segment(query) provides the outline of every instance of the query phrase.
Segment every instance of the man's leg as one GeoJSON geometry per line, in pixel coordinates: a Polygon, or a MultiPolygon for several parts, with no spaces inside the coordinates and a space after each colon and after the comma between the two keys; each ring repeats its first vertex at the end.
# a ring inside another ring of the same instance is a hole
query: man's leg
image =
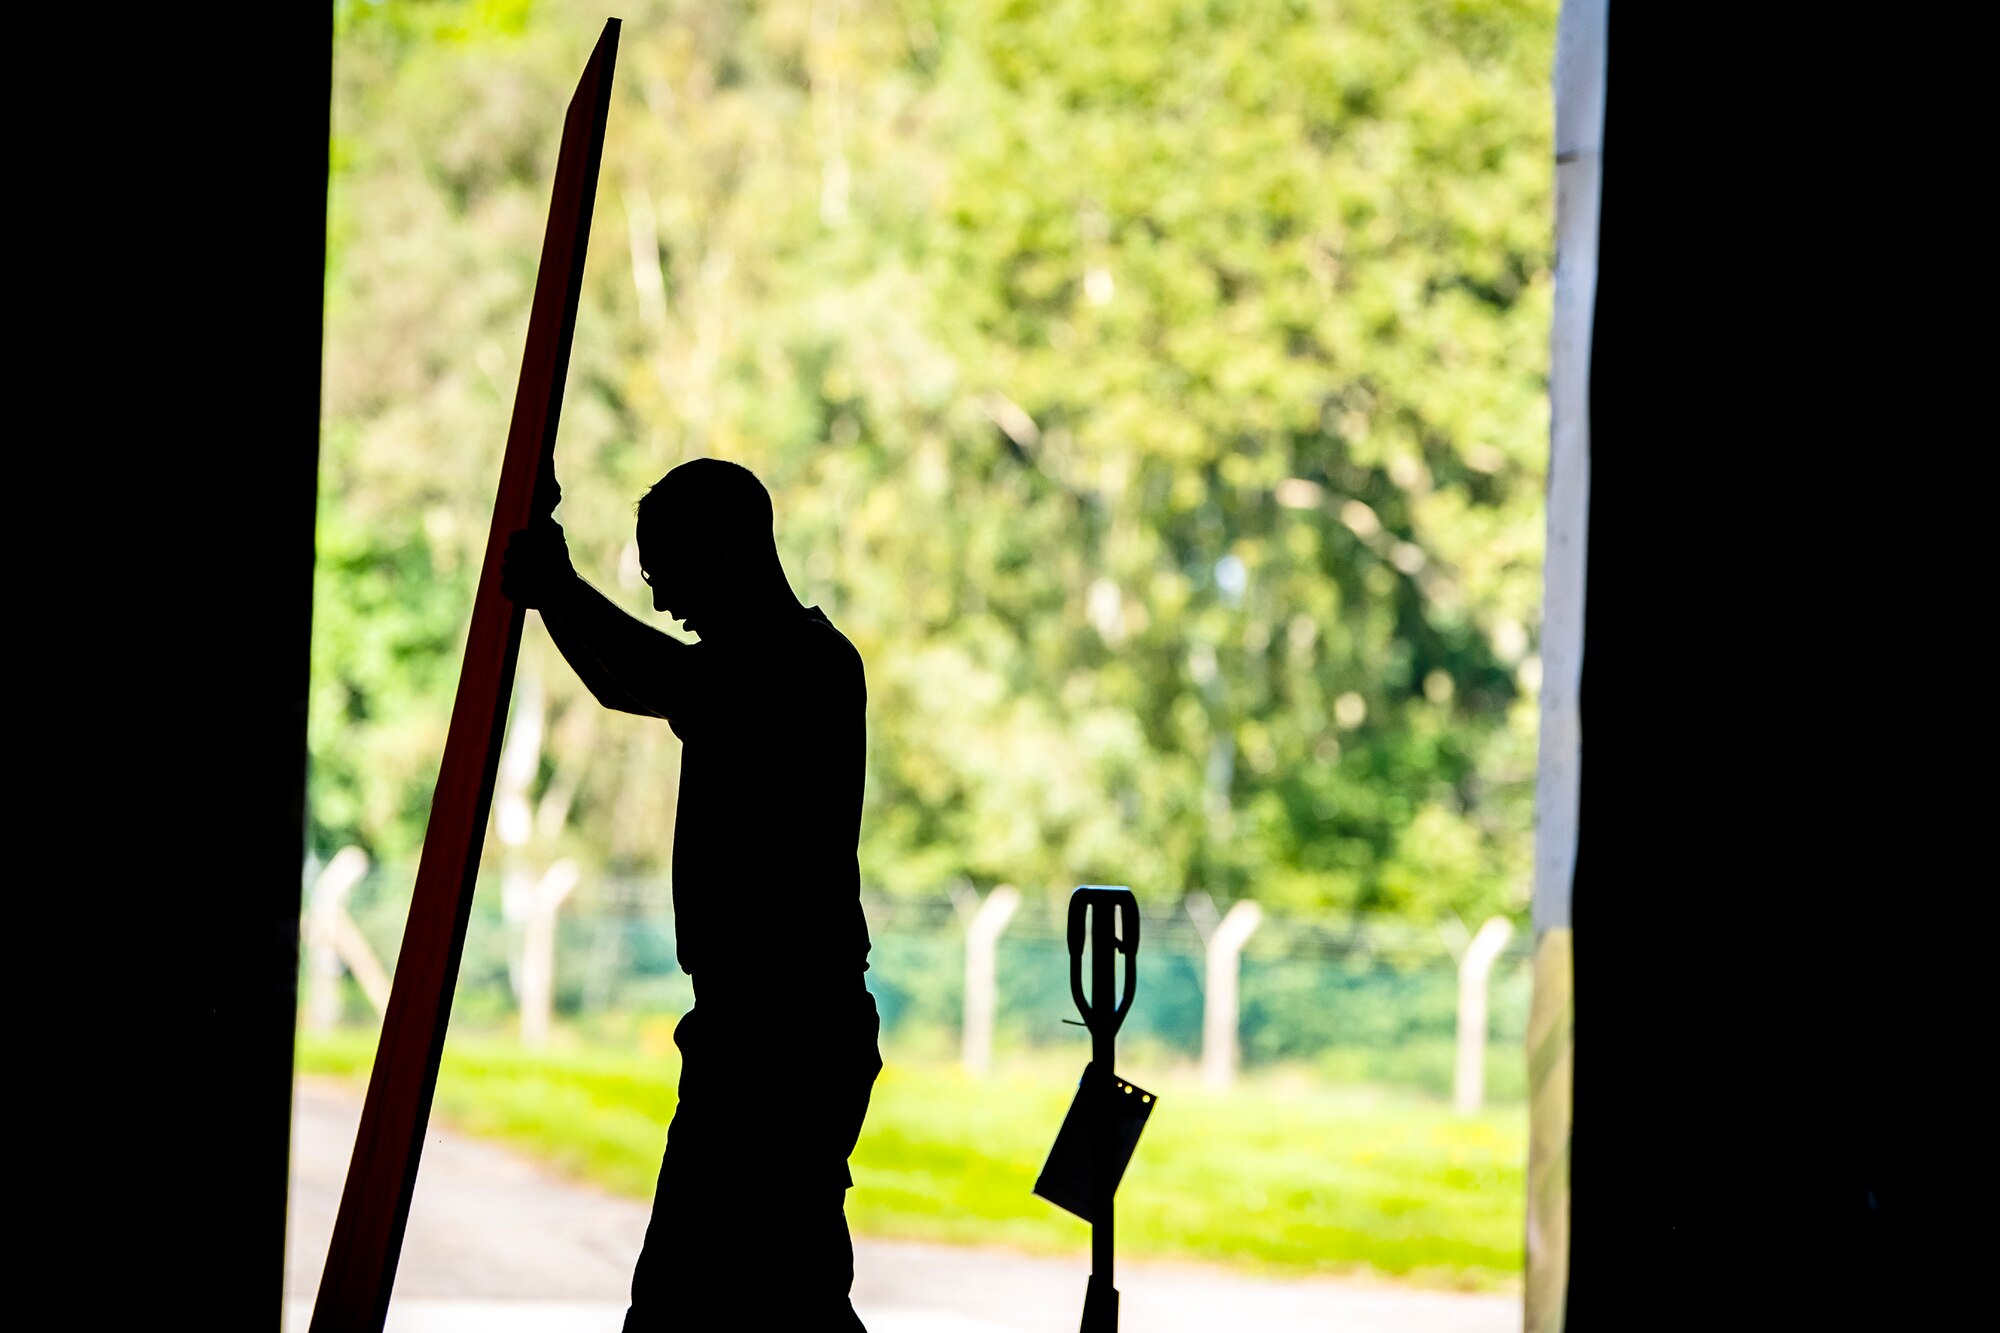
{"type": "Polygon", "coordinates": [[[717,1104],[716,1068],[707,1040],[707,1016],[693,1010],[682,1019],[674,1035],[683,1057],[678,1104],[669,1129],[652,1212],[632,1281],[632,1302],[625,1320],[626,1333],[703,1327],[697,1309],[716,1303],[712,1295],[730,1289],[724,1267],[731,1257],[726,1245],[729,1219],[716,1216],[726,1207],[725,1178],[718,1168],[728,1157],[727,1108],[717,1104]]]}
{"type": "Polygon", "coordinates": [[[746,1228],[763,1236],[776,1265],[769,1271],[783,1289],[773,1292],[772,1326],[835,1333],[864,1333],[864,1326],[851,1304],[855,1254],[844,1209],[851,1178],[846,1164],[862,1127],[880,1061],[876,1046],[877,1025],[871,1000],[863,1026],[858,1022],[843,1032],[813,1034],[825,1042],[814,1044],[826,1057],[802,1061],[803,1082],[818,1094],[806,1118],[770,1128],[770,1141],[787,1149],[766,1160],[772,1171],[760,1183],[760,1194],[769,1203],[746,1228]]]}
{"type": "MultiPolygon", "coordinates": [[[[625,1322],[626,1333],[768,1327],[811,1333],[859,1333],[864,1327],[852,1309],[853,1249],[844,1213],[845,1188],[837,1183],[801,1184],[802,1163],[794,1153],[742,1159],[724,1173],[708,1170],[707,1154],[742,1150],[733,1135],[695,1133],[700,1121],[677,1112],[645,1241],[633,1279],[633,1300],[625,1322]]],[[[812,1165],[824,1176],[828,1162],[823,1157],[812,1165]]],[[[757,1119],[748,1106],[735,1109],[757,1119]]]]}
{"type": "Polygon", "coordinates": [[[841,1090],[826,1120],[824,1164],[814,1169],[832,1187],[823,1195],[810,1191],[804,1192],[810,1248],[816,1256],[815,1288],[829,1294],[826,1328],[857,1333],[864,1327],[852,1308],[853,1247],[844,1209],[847,1189],[853,1184],[847,1165],[864,1123],[875,1080],[883,1067],[879,1052],[879,1016],[873,997],[863,990],[856,1001],[845,1031],[829,1047],[842,1053],[828,1073],[825,1086],[841,1090]]]}
{"type": "Polygon", "coordinates": [[[686,1324],[679,1316],[690,1296],[689,1277],[712,1270],[706,1214],[711,1210],[700,1207],[701,1190],[689,1167],[682,1116],[677,1112],[663,1159],[653,1208],[632,1280],[632,1300],[624,1326],[626,1333],[641,1333],[686,1324]]]}
{"type": "Polygon", "coordinates": [[[786,1032],[790,1058],[745,1074],[743,1082],[760,1090],[740,1104],[738,1124],[754,1124],[758,1150],[744,1155],[756,1164],[754,1181],[742,1195],[753,1207],[737,1224],[742,1234],[756,1237],[757,1275],[749,1283],[764,1295],[750,1311],[767,1317],[768,1326],[831,1333],[861,1333],[863,1325],[850,1304],[855,1256],[844,1210],[850,1179],[847,1162],[861,1130],[881,1062],[878,1047],[879,1023],[872,998],[858,984],[853,994],[823,996],[808,1018],[794,1015],[772,1029],[786,1032]]]}
{"type": "Polygon", "coordinates": [[[857,1005],[832,1021],[795,1021],[790,1035],[802,1053],[794,1066],[777,1066],[751,1055],[769,1045],[771,1024],[738,1024],[692,1011],[675,1032],[683,1057],[680,1099],[669,1134],[653,1211],[635,1275],[626,1332],[730,1326],[730,1321],[758,1318],[768,1326],[850,1333],[863,1327],[852,1309],[853,1249],[844,1213],[848,1159],[860,1130],[880,1064],[876,1008],[864,990],[857,1005]]]}

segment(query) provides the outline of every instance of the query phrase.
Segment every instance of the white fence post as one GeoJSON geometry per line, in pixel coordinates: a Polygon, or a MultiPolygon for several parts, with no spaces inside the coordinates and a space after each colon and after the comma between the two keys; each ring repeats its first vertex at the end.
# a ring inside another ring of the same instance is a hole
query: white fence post
{"type": "Polygon", "coordinates": [[[1019,906],[1021,896],[1014,886],[1002,884],[990,891],[968,918],[966,928],[962,1039],[962,1066],[971,1074],[982,1077],[990,1068],[997,999],[997,942],[1019,906]]]}
{"type": "Polygon", "coordinates": [[[1454,1105],[1462,1114],[1477,1111],[1483,1103],[1485,1062],[1488,1033],[1488,992],[1492,968],[1514,929],[1510,921],[1496,916],[1483,923],[1460,958],[1454,1087],[1454,1105]]]}
{"type": "Polygon", "coordinates": [[[369,858],[356,846],[343,847],[315,878],[310,892],[307,936],[308,964],[307,1028],[315,1032],[330,1032],[338,1025],[341,1007],[340,982],[342,968],[337,941],[340,934],[337,923],[345,917],[344,905],[348,895],[368,870],[369,858]]]}
{"type": "Polygon", "coordinates": [[[1239,1013],[1238,990],[1241,951],[1262,920],[1262,908],[1253,901],[1243,899],[1230,908],[1207,941],[1202,1066],[1204,1083],[1211,1089],[1226,1089],[1233,1081],[1237,1070],[1239,1013]]]}
{"type": "Polygon", "coordinates": [[[537,1049],[545,1046],[552,1016],[557,916],[560,908],[581,878],[577,865],[567,858],[553,862],[532,890],[525,906],[519,983],[520,1039],[524,1048],[537,1049]]]}
{"type": "Polygon", "coordinates": [[[496,773],[494,799],[495,830],[505,850],[500,886],[504,921],[521,931],[518,955],[509,950],[509,975],[518,1003],[520,1043],[537,1049],[546,1043],[552,1016],[558,910],[579,882],[579,870],[571,860],[557,860],[536,876],[526,852],[537,832],[547,841],[560,832],[575,786],[556,779],[538,801],[530,799],[543,755],[547,721],[547,699],[538,675],[525,666],[519,676],[508,729],[496,773]]]}
{"type": "Polygon", "coordinates": [[[334,943],[340,957],[363,991],[379,1018],[385,1015],[391,992],[391,975],[381,964],[349,915],[342,909],[334,920],[334,943]]]}

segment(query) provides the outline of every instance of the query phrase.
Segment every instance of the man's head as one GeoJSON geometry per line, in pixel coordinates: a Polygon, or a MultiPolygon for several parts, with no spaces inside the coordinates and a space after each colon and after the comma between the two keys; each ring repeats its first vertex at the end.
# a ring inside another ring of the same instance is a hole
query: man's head
{"type": "Polygon", "coordinates": [[[773,582],[789,594],[775,548],[773,507],[768,491],[749,469],[720,459],[700,458],[678,465],[650,489],[638,504],[636,534],[642,570],[652,588],[655,609],[680,619],[687,628],[701,633],[699,622],[739,616],[774,591],[773,582]]]}

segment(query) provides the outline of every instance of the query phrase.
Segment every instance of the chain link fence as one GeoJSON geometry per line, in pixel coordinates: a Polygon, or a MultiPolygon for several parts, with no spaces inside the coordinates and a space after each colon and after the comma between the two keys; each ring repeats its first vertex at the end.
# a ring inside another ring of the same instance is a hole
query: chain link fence
{"type": "MultiPolygon", "coordinates": [[[[1459,1004],[1459,962],[1471,933],[1456,920],[1437,927],[1375,916],[1306,919],[1266,915],[1241,952],[1237,1034],[1244,1069],[1286,1068],[1329,1083],[1370,1084],[1451,1095],[1459,1004]]],[[[556,1023],[616,1041],[643,1025],[660,1026],[693,1006],[692,984],[675,962],[674,920],[668,879],[586,875],[559,910],[554,935],[552,1005],[556,1023]]],[[[966,1009],[966,920],[977,900],[962,892],[915,899],[864,897],[873,943],[867,980],[882,1015],[885,1046],[942,1055],[954,1051],[966,1009]]],[[[1137,1063],[1196,1061],[1202,1053],[1208,946],[1216,921],[1197,903],[1143,912],[1137,1001],[1119,1040],[1137,1063]]],[[[996,1059],[1075,1041],[1065,930],[1066,894],[1025,896],[997,942],[992,1050],[996,1059]]],[[[509,915],[497,875],[484,875],[473,905],[452,1020],[467,1028],[503,1028],[518,1018],[524,927],[509,915]]],[[[1495,963],[1488,986],[1486,1099],[1515,1102],[1525,1095],[1524,1043],[1532,974],[1526,934],[1518,931],[1495,963]]],[[[391,970],[407,912],[411,872],[378,866],[360,878],[346,895],[345,910],[384,970],[391,970]]],[[[372,1004],[350,974],[340,982],[339,1021],[359,1025],[373,1021],[372,1004]]]]}

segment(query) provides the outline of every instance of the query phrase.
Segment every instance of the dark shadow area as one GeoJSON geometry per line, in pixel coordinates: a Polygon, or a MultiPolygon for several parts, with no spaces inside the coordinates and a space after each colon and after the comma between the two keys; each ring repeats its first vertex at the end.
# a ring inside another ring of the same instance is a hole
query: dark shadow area
{"type": "Polygon", "coordinates": [[[1935,1028],[1888,940],[1902,888],[1931,880],[1940,771],[1915,726],[1873,724],[1863,700],[1925,694],[1911,669],[1925,654],[1890,624],[1922,624],[1916,601],[1883,620],[1899,576],[1856,564],[1864,494],[1900,474],[1899,448],[1949,438],[1943,397],[1855,392],[1843,386],[1857,338],[1871,345],[1870,382],[1910,386],[1934,378],[1921,330],[1938,318],[1914,284],[1845,281],[1852,254],[1889,254],[1913,242],[1914,217],[1851,207],[1856,153],[1864,143],[1915,145],[1886,92],[1852,97],[1845,70],[1894,67],[1900,53],[1832,50],[1851,41],[1780,20],[1746,25],[1616,6],[1611,19],[1596,324],[1590,380],[1590,503],[1580,832],[1574,896],[1577,1041],[1568,1329],[1923,1328],[1952,1266],[1923,1258],[1935,1219],[1912,1171],[1926,1153],[1958,1151],[1942,1128],[1943,1084],[1925,1045],[1935,1028]],[[1836,647],[1832,628],[1858,614],[1869,627],[1836,647]]]}
{"type": "Polygon", "coordinates": [[[32,993],[60,1036],[14,1087],[35,1139],[16,1154],[30,1172],[28,1228],[62,1280],[22,1316],[29,1325],[119,1327],[188,1322],[216,1328],[277,1328],[282,1308],[304,813],[332,31],[331,6],[307,4],[265,14],[144,10],[28,22],[16,38],[43,71],[22,123],[18,198],[31,255],[15,269],[49,299],[31,302],[39,444],[24,451],[33,539],[65,572],[38,585],[31,621],[54,654],[25,720],[49,744],[32,759],[34,859],[63,866],[36,895],[51,917],[26,931],[32,993]]]}

